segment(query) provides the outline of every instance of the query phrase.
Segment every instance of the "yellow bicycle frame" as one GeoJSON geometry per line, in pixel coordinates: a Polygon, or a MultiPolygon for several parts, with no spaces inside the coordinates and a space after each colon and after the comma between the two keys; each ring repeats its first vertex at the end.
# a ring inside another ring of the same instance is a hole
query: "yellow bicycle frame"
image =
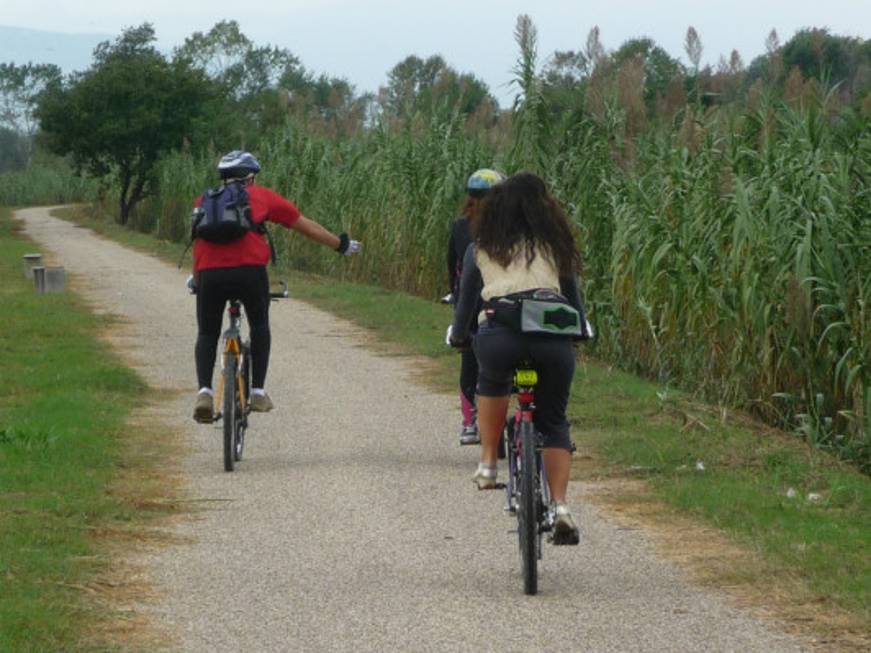
{"type": "MultiPolygon", "coordinates": [[[[223,352],[224,361],[228,355],[232,355],[238,360],[241,354],[241,350],[238,339],[233,338],[226,340],[225,348],[223,352]]],[[[240,400],[240,405],[246,407],[246,399],[244,385],[244,381],[240,373],[238,375],[238,364],[237,367],[237,375],[236,375],[240,400]]],[[[215,394],[216,397],[223,397],[224,374],[221,374],[218,381],[218,388],[215,394]]]]}

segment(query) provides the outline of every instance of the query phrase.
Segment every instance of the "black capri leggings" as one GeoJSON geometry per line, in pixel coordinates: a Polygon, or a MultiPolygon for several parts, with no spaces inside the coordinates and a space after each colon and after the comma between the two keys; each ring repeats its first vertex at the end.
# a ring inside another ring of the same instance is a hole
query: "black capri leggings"
{"type": "Polygon", "coordinates": [[[197,312],[198,334],[195,349],[195,357],[199,387],[211,388],[213,372],[221,330],[224,308],[229,300],[238,299],[243,303],[249,326],[252,362],[252,387],[263,388],[268,365],[271,343],[268,313],[270,304],[268,275],[265,266],[247,266],[243,267],[206,269],[200,272],[197,294],[197,312]]]}
{"type": "Polygon", "coordinates": [[[537,430],[542,434],[545,447],[572,450],[570,428],[566,415],[570,389],[575,367],[575,352],[570,338],[541,335],[520,334],[505,326],[485,323],[480,328],[474,340],[474,348],[479,364],[478,394],[482,396],[501,397],[510,394],[514,370],[521,361],[530,361],[538,373],[538,383],[535,389],[535,405],[534,422],[537,430]]]}

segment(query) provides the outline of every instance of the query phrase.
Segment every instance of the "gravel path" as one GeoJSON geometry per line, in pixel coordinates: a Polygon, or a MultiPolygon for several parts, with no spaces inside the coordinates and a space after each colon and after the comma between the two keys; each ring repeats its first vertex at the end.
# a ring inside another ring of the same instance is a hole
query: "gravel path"
{"type": "Polygon", "coordinates": [[[596,651],[756,651],[768,653],[804,650],[799,642],[735,608],[721,595],[692,586],[678,569],[659,560],[642,532],[623,529],[605,513],[580,503],[582,484],[572,484],[573,507],[583,529],[580,547],[545,548],[538,597],[523,597],[512,519],[502,513],[503,493],[475,491],[471,482],[477,451],[456,445],[457,399],[433,392],[414,382],[415,360],[377,355],[365,347],[365,334],[348,323],[293,299],[272,305],[273,352],[267,387],[279,409],[253,418],[244,461],[233,475],[223,472],[220,431],[190,420],[195,382],[193,367],[194,305],[182,286],[187,273],[49,216],[45,208],[18,211],[26,223],[26,232],[74,276],[77,288],[100,309],[126,317],[131,325],[128,354],[151,385],[182,391],[165,411],[184,436],[189,453],[183,465],[190,496],[210,506],[177,526],[177,534],[189,542],[147,555],[151,578],[161,598],[144,610],[175,634],[178,650],[195,652],[340,651],[596,651]]]}

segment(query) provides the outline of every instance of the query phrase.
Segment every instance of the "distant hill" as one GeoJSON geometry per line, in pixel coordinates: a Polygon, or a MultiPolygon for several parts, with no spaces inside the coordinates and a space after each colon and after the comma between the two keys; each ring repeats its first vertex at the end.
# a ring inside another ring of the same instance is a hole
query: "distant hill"
{"type": "Polygon", "coordinates": [[[37,64],[46,63],[56,64],[66,73],[83,70],[91,66],[93,50],[99,42],[113,40],[115,36],[104,34],[70,34],[4,26],[0,25],[0,63],[12,63],[20,65],[30,62],[37,64]]]}

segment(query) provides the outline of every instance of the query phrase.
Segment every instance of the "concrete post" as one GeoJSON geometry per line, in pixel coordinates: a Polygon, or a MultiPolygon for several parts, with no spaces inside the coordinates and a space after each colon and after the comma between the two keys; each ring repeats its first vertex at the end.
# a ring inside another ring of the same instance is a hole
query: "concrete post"
{"type": "Polygon", "coordinates": [[[38,253],[32,253],[23,255],[24,263],[24,273],[26,278],[33,279],[33,275],[32,271],[33,267],[42,265],[42,255],[38,253]]]}
{"type": "Polygon", "coordinates": [[[41,293],[45,292],[45,267],[41,266],[34,266],[32,269],[32,274],[31,274],[36,292],[41,293]]]}
{"type": "Polygon", "coordinates": [[[44,275],[44,292],[49,293],[60,293],[64,292],[65,284],[65,271],[63,267],[46,267],[44,275]]]}

